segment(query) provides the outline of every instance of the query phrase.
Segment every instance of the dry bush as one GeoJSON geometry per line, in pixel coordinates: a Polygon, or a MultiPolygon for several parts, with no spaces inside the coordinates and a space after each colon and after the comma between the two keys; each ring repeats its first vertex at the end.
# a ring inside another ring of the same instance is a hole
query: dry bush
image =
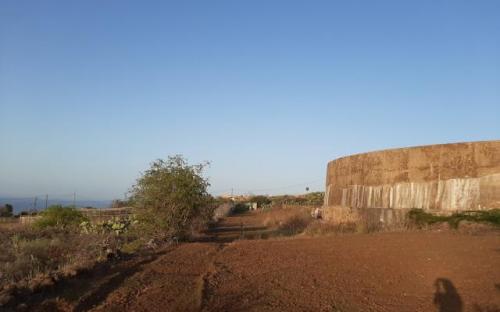
{"type": "Polygon", "coordinates": [[[306,217],[298,215],[295,215],[282,222],[278,228],[278,233],[285,236],[291,236],[299,234],[303,232],[307,227],[312,220],[313,219],[309,216],[306,217]]]}
{"type": "Polygon", "coordinates": [[[39,230],[31,228],[26,228],[22,231],[8,232],[2,232],[0,236],[0,286],[19,282],[23,280],[28,281],[39,275],[57,271],[70,271],[76,268],[84,268],[92,266],[98,261],[104,260],[112,253],[119,249],[125,239],[112,234],[108,235],[96,234],[83,234],[53,229],[39,230]]]}
{"type": "Polygon", "coordinates": [[[261,212],[259,217],[262,219],[262,223],[266,226],[270,228],[278,228],[282,224],[287,221],[298,216],[302,218],[307,218],[311,219],[311,213],[310,209],[302,207],[297,206],[293,207],[279,208],[274,208],[270,210],[261,212]]]}
{"type": "Polygon", "coordinates": [[[341,223],[334,223],[317,220],[310,223],[304,231],[305,235],[316,236],[345,233],[353,233],[357,231],[357,224],[353,222],[341,223]]]}
{"type": "Polygon", "coordinates": [[[4,267],[5,278],[12,280],[19,280],[26,277],[30,279],[38,274],[52,270],[57,269],[60,264],[67,262],[67,251],[69,247],[68,243],[58,237],[50,238],[44,238],[32,240],[27,240],[13,235],[12,240],[13,254],[14,260],[6,263],[4,267]]]}
{"type": "Polygon", "coordinates": [[[401,209],[386,209],[378,208],[358,209],[336,206],[323,209],[323,219],[327,222],[339,226],[351,228],[354,224],[354,232],[361,233],[369,233],[381,231],[401,231],[408,230],[408,222],[405,211],[401,209]]]}
{"type": "Polygon", "coordinates": [[[360,218],[356,223],[356,232],[359,233],[372,233],[381,231],[384,229],[384,225],[378,220],[376,220],[369,218],[360,218]]]}
{"type": "Polygon", "coordinates": [[[348,207],[334,206],[335,207],[322,208],[322,215],[324,220],[329,222],[342,224],[343,223],[347,224],[352,223],[356,223],[360,220],[360,216],[357,211],[352,209],[348,207]]]}
{"type": "Polygon", "coordinates": [[[302,233],[313,219],[311,216],[311,208],[295,206],[294,207],[276,208],[266,211],[260,213],[260,218],[262,219],[262,223],[271,230],[275,230],[275,234],[289,236],[302,233]]]}
{"type": "Polygon", "coordinates": [[[337,207],[333,207],[323,208],[322,211],[323,221],[316,224],[311,225],[311,228],[306,231],[311,235],[321,235],[333,233],[351,233],[355,232],[360,233],[372,232],[376,227],[376,223],[364,216],[359,211],[346,207],[335,206],[337,207]]]}
{"type": "Polygon", "coordinates": [[[217,222],[218,221],[221,219],[230,215],[232,211],[235,206],[233,203],[224,203],[217,206],[214,211],[213,221],[217,222]]]}

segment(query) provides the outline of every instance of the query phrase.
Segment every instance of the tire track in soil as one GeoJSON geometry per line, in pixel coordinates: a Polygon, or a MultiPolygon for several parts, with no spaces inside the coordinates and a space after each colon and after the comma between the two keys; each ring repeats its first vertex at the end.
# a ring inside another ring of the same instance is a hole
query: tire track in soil
{"type": "Polygon", "coordinates": [[[217,277],[221,272],[230,273],[227,267],[220,259],[221,253],[234,241],[242,237],[244,232],[249,231],[262,230],[262,228],[252,227],[252,226],[241,221],[241,218],[237,218],[238,222],[228,221],[232,218],[226,218],[221,220],[217,227],[213,228],[210,232],[211,240],[215,242],[219,242],[217,248],[205,274],[201,278],[201,285],[199,295],[199,311],[210,311],[209,304],[217,287],[217,277]]]}
{"type": "Polygon", "coordinates": [[[228,272],[221,258],[221,253],[235,240],[240,238],[243,227],[240,222],[236,224],[229,218],[220,222],[217,227],[211,229],[203,241],[181,244],[166,254],[147,266],[135,276],[128,276],[129,283],[147,285],[147,287],[141,289],[125,290],[123,286],[107,298],[102,298],[101,304],[92,311],[120,311],[119,307],[139,311],[158,310],[162,307],[168,306],[170,310],[197,311],[209,311],[209,307],[218,284],[217,280],[220,272],[228,272]],[[170,289],[169,294],[165,294],[161,289],[170,289]],[[164,293],[160,299],[156,296],[160,293],[164,293]]]}
{"type": "Polygon", "coordinates": [[[210,263],[208,268],[204,275],[201,278],[201,288],[199,296],[199,311],[207,311],[207,306],[214,292],[215,284],[213,281],[222,267],[223,267],[222,263],[218,262],[218,255],[227,247],[228,243],[219,244],[212,260],[210,263]]]}
{"type": "Polygon", "coordinates": [[[202,286],[202,276],[206,275],[213,260],[217,254],[219,247],[213,243],[189,243],[181,244],[171,251],[147,266],[140,272],[128,278],[116,291],[112,293],[97,307],[93,311],[187,311],[199,311],[202,286]]]}

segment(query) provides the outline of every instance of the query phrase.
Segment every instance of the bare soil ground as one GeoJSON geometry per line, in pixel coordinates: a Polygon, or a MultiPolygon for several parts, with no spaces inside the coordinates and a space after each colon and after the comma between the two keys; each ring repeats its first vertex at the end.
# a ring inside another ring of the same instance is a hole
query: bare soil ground
{"type": "Polygon", "coordinates": [[[261,234],[267,232],[256,214],[228,217],[210,233],[211,239],[204,242],[183,243],[156,253],[124,261],[107,271],[94,272],[69,283],[49,294],[44,294],[44,302],[27,307],[34,311],[269,311],[500,311],[500,235],[494,231],[473,234],[451,231],[418,231],[366,234],[346,234],[334,236],[244,240],[237,239],[253,232],[261,234]]]}

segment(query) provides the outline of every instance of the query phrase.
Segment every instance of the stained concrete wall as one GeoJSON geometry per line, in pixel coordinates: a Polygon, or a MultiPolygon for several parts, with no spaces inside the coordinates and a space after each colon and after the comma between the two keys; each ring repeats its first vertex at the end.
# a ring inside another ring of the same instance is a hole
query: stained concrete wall
{"type": "Polygon", "coordinates": [[[336,159],[328,163],[325,196],[325,206],[341,206],[355,208],[419,208],[438,211],[477,210],[500,208],[500,141],[477,142],[435,145],[396,149],[359,154],[336,159]]]}

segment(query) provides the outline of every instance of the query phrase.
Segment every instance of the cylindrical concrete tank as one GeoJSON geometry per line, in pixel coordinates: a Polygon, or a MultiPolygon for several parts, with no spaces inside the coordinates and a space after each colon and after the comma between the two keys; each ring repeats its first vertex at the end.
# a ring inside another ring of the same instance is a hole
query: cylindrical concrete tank
{"type": "Polygon", "coordinates": [[[500,141],[476,142],[434,145],[395,149],[359,154],[340,158],[329,162],[327,168],[325,199],[325,206],[342,206],[354,208],[417,208],[440,211],[469,210],[479,210],[500,208],[500,141]]]}

